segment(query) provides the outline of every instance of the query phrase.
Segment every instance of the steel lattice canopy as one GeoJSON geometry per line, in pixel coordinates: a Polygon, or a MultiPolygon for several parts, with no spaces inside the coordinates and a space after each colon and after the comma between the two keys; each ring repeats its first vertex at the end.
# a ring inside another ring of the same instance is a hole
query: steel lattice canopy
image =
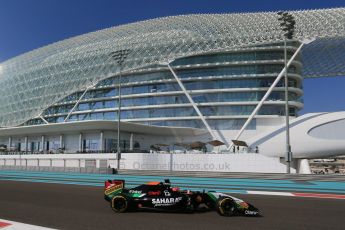
{"type": "MultiPolygon", "coordinates": [[[[16,126],[40,114],[43,110],[64,97],[76,91],[81,90],[115,74],[119,72],[117,61],[111,58],[111,52],[129,49],[128,56],[122,67],[125,71],[175,59],[181,57],[215,51],[230,50],[238,48],[283,41],[283,33],[279,27],[278,16],[275,11],[264,13],[214,14],[186,15],[161,18],[123,25],[85,34],[55,43],[29,52],[6,61],[0,64],[0,126],[16,126]]],[[[317,39],[305,46],[302,52],[302,60],[304,67],[303,77],[316,77],[345,75],[345,7],[332,9],[297,11],[290,12],[296,18],[296,33],[295,38],[300,41],[307,39],[317,39]]]]}

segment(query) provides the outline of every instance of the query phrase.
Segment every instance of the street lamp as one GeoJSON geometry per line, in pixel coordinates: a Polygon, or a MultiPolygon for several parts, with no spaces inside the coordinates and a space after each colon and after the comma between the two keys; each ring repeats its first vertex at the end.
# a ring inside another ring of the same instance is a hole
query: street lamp
{"type": "Polygon", "coordinates": [[[122,49],[124,50],[120,50],[112,52],[111,53],[112,58],[118,63],[120,68],[118,80],[118,112],[117,131],[117,170],[121,169],[120,168],[121,149],[120,142],[120,131],[121,111],[121,79],[122,65],[125,60],[127,57],[130,50],[128,49],[122,49]]]}
{"type": "Polygon", "coordinates": [[[287,39],[292,39],[293,37],[295,25],[296,23],[292,14],[290,14],[287,12],[282,12],[282,11],[277,13],[279,16],[278,20],[281,22],[280,25],[281,28],[284,33],[284,54],[285,76],[285,114],[286,120],[285,118],[286,124],[286,154],[285,158],[287,163],[287,173],[290,173],[290,168],[292,159],[292,155],[290,142],[289,117],[289,107],[288,100],[289,102],[288,93],[288,76],[287,71],[288,73],[287,66],[287,39]]]}

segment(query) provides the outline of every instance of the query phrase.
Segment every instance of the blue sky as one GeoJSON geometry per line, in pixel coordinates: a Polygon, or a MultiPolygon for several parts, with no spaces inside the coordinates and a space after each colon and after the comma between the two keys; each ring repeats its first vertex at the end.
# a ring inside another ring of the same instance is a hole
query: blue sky
{"type": "MultiPolygon", "coordinates": [[[[310,9],[340,7],[345,7],[345,0],[287,0],[283,1],[275,0],[155,0],[41,0],[0,0],[0,62],[33,49],[67,38],[93,31],[113,26],[157,17],[193,13],[216,13],[249,12],[305,9],[310,9]]],[[[335,77],[331,78],[306,79],[304,83],[305,97],[304,95],[305,107],[299,114],[311,112],[326,111],[336,111],[345,110],[345,77],[335,77]]]]}

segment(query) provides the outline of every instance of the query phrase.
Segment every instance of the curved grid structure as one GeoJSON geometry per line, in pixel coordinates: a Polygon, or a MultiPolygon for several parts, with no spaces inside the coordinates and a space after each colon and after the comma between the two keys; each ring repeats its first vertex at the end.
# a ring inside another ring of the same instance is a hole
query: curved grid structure
{"type": "MultiPolygon", "coordinates": [[[[283,38],[275,12],[265,13],[195,15],[178,16],[156,19],[110,28],[64,40],[30,52],[9,60],[0,64],[0,84],[4,87],[0,88],[0,126],[17,126],[28,120],[38,116],[46,109],[63,98],[77,91],[82,90],[119,73],[120,69],[118,63],[111,56],[112,52],[128,48],[130,52],[122,67],[122,71],[126,72],[142,68],[148,68],[160,62],[165,62],[184,57],[218,51],[234,50],[246,47],[254,47],[266,44],[281,42],[283,38]]],[[[301,57],[304,67],[303,77],[316,77],[341,75],[345,74],[343,54],[345,50],[344,42],[345,28],[345,8],[299,11],[291,12],[296,20],[296,39],[300,41],[311,38],[316,40],[304,48],[301,57]]]]}
{"type": "MultiPolygon", "coordinates": [[[[218,52],[181,58],[174,61],[170,64],[179,77],[192,99],[197,104],[200,111],[213,129],[222,130],[235,130],[241,127],[248,116],[273,82],[277,74],[283,67],[283,50],[279,44],[272,44],[261,47],[244,48],[226,52],[218,52]]],[[[132,71],[123,75],[121,79],[122,97],[121,120],[149,125],[202,128],[204,127],[194,108],[168,69],[163,66],[152,67],[132,71]]],[[[87,91],[78,91],[64,98],[47,109],[42,113],[42,117],[50,123],[59,123],[65,121],[104,120],[115,120],[118,114],[118,76],[113,76],[99,82],[87,91]]],[[[291,113],[294,117],[296,113],[303,105],[300,99],[302,92],[301,62],[298,57],[289,69],[289,84],[291,113]]],[[[281,80],[259,113],[258,118],[274,118],[285,113],[283,105],[284,101],[283,83],[281,80]]],[[[43,124],[43,118],[36,118],[25,123],[25,125],[43,124]]],[[[295,52],[295,42],[288,45],[288,58],[295,52]]],[[[255,121],[250,128],[255,130],[255,121]]]]}

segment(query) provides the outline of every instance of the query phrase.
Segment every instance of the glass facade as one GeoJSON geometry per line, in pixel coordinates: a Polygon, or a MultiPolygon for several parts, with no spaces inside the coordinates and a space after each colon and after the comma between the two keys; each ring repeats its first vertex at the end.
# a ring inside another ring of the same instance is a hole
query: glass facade
{"type": "MultiPolygon", "coordinates": [[[[172,63],[174,69],[203,115],[213,129],[230,130],[240,129],[255,107],[257,102],[262,98],[283,67],[283,51],[281,47],[271,45],[264,48],[227,53],[218,53],[189,57],[176,60],[172,63]]],[[[142,124],[158,126],[204,128],[203,124],[186,96],[179,86],[170,72],[165,68],[157,66],[123,75],[121,83],[121,118],[127,122],[133,122],[142,124]]],[[[83,92],[79,91],[66,97],[44,111],[43,116],[48,122],[56,123],[63,122],[73,107],[74,109],[67,121],[98,120],[116,120],[118,113],[118,76],[113,76],[97,83],[97,85],[86,92],[82,98],[83,92]],[[80,99],[78,106],[74,104],[80,99]]],[[[272,115],[281,116],[285,114],[284,103],[285,99],[284,88],[284,80],[277,83],[277,87],[268,98],[268,102],[259,110],[258,115],[272,115]]],[[[302,88],[299,57],[288,69],[289,77],[289,101],[301,102],[302,88]]],[[[89,139],[84,144],[88,150],[97,149],[99,143],[94,143],[89,139]]],[[[24,124],[27,125],[42,124],[42,119],[32,119],[24,124]]],[[[296,116],[299,106],[290,105],[290,115],[296,116]]],[[[246,129],[256,129],[256,119],[246,129]]],[[[294,50],[289,50],[288,55],[290,58],[294,50]]],[[[109,140],[109,149],[114,144],[109,140]]]]}
{"type": "MultiPolygon", "coordinates": [[[[123,80],[130,85],[151,84],[155,81],[172,80],[171,75],[165,68],[157,64],[173,60],[175,69],[184,81],[197,81],[203,78],[253,78],[277,74],[282,66],[282,43],[284,39],[282,31],[277,28],[278,24],[276,11],[245,14],[195,14],[153,19],[109,28],[63,40],[28,52],[0,63],[0,127],[13,127],[18,126],[42,114],[43,110],[62,99],[69,103],[77,98],[72,94],[99,83],[97,87],[109,88],[118,81],[112,77],[121,71],[125,74],[123,80]],[[130,51],[121,67],[112,53],[124,49],[130,51]]],[[[300,45],[298,41],[304,41],[315,38],[313,42],[304,45],[297,60],[303,60],[303,73],[300,73],[300,65],[294,63],[289,72],[309,78],[318,77],[343,76],[345,72],[344,63],[344,40],[345,29],[343,21],[345,20],[344,8],[292,11],[298,25],[293,42],[288,44],[288,57],[300,45]]],[[[98,95],[90,95],[91,99],[98,95]]],[[[102,95],[106,98],[110,95],[102,95]]]]}

